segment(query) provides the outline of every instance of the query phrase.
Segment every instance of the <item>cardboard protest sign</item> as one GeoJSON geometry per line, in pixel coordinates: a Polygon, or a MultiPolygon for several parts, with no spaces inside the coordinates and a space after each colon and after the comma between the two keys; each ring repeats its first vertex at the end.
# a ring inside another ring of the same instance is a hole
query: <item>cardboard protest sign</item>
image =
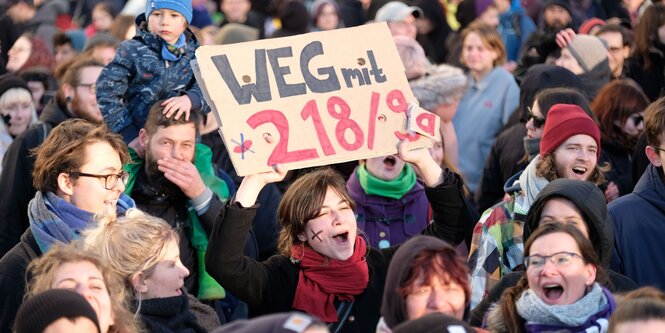
{"type": "Polygon", "coordinates": [[[422,135],[439,138],[439,119],[435,115],[410,104],[415,101],[404,73],[404,69],[385,22],[352,28],[221,46],[202,46],[196,52],[197,62],[193,65],[198,81],[216,116],[221,134],[237,173],[241,176],[270,170],[273,165],[282,164],[288,169],[329,164],[396,153],[399,139],[408,139],[412,147],[431,146],[432,140],[422,135]]]}

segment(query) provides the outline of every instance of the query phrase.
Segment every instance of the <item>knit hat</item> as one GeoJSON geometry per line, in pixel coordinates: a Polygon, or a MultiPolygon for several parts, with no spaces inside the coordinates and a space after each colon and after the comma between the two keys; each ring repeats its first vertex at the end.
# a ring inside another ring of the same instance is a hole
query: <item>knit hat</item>
{"type": "Polygon", "coordinates": [[[578,105],[566,104],[558,104],[551,107],[547,114],[547,118],[540,144],[540,155],[542,156],[553,151],[566,140],[570,137],[579,134],[585,134],[591,136],[595,141],[597,145],[597,158],[600,158],[601,145],[600,142],[600,130],[598,126],[591,117],[584,112],[578,105]]]}
{"type": "Polygon", "coordinates": [[[413,6],[409,6],[402,2],[398,1],[391,1],[382,6],[377,12],[375,19],[376,22],[384,22],[401,21],[405,19],[408,15],[412,15],[416,18],[423,16],[423,12],[419,7],[413,6]]]}
{"type": "Polygon", "coordinates": [[[66,318],[73,319],[79,317],[84,317],[89,319],[94,323],[97,328],[97,332],[101,332],[98,320],[97,315],[92,307],[84,297],[73,291],[66,289],[50,289],[34,296],[25,301],[18,310],[15,320],[15,333],[28,333],[41,332],[52,323],[62,318],[66,318]]]}
{"type": "Polygon", "coordinates": [[[83,30],[79,29],[75,29],[77,30],[70,30],[65,32],[64,34],[70,39],[73,50],[74,49],[79,53],[83,51],[86,41],[86,36],[83,30]]]}
{"type": "Polygon", "coordinates": [[[319,325],[325,327],[325,324],[319,320],[304,313],[296,312],[290,312],[288,313],[281,313],[261,316],[250,320],[238,320],[214,330],[213,333],[252,333],[256,332],[269,333],[299,333],[304,331],[313,325],[319,325]]]}
{"type": "Polygon", "coordinates": [[[445,64],[443,64],[430,68],[426,76],[409,83],[414,94],[420,102],[420,106],[427,110],[433,110],[441,104],[448,104],[453,103],[456,99],[461,98],[467,89],[467,78],[462,69],[445,64]]]}
{"type": "Polygon", "coordinates": [[[426,333],[453,332],[460,333],[464,332],[475,333],[476,331],[467,323],[444,314],[440,313],[432,313],[414,320],[407,321],[395,327],[392,331],[394,333],[409,333],[413,332],[426,333]]]}
{"type": "Polygon", "coordinates": [[[26,82],[22,79],[14,74],[9,73],[4,75],[0,76],[0,96],[10,89],[15,88],[21,88],[26,90],[30,92],[26,82]]]}
{"type": "Polygon", "coordinates": [[[572,42],[568,44],[567,48],[583,69],[585,73],[587,73],[594,69],[599,64],[608,59],[608,55],[607,48],[603,41],[597,37],[589,35],[578,35],[573,38],[572,42]]]}
{"type": "Polygon", "coordinates": [[[573,14],[571,6],[568,0],[548,0],[543,8],[543,11],[547,9],[549,7],[555,5],[563,8],[570,14],[571,18],[574,18],[574,14],[573,14]]]}
{"type": "Polygon", "coordinates": [[[176,11],[183,15],[187,22],[187,24],[190,24],[192,19],[193,13],[191,0],[148,0],[146,3],[145,17],[147,21],[149,17],[151,12],[151,11],[159,9],[168,9],[176,11]]]}
{"type": "Polygon", "coordinates": [[[601,19],[596,17],[592,17],[583,22],[579,29],[579,34],[586,34],[584,35],[590,34],[591,31],[594,27],[599,26],[603,26],[607,23],[601,19]]]}

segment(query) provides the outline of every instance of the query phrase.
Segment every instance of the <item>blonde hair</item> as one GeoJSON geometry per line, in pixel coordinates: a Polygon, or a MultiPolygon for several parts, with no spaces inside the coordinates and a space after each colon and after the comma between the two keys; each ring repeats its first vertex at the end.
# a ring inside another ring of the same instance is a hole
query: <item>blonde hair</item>
{"type": "Polygon", "coordinates": [[[157,264],[164,259],[165,249],[171,240],[179,243],[179,236],[165,220],[148,215],[137,209],[130,209],[124,217],[117,218],[113,215],[97,217],[97,226],[85,230],[82,234],[86,248],[94,251],[102,257],[116,273],[120,275],[129,290],[134,290],[131,281],[132,277],[140,273],[148,277],[152,274],[157,264]]]}
{"type": "Polygon", "coordinates": [[[35,105],[33,100],[31,92],[23,88],[10,88],[0,96],[0,109],[3,109],[8,104],[14,101],[19,100],[28,100],[30,104],[31,117],[30,126],[38,121],[38,117],[36,111],[35,105]]]}
{"type": "Polygon", "coordinates": [[[45,254],[29,263],[27,270],[27,276],[32,278],[27,285],[27,292],[23,299],[26,299],[39,293],[53,288],[56,274],[59,268],[66,263],[83,262],[88,262],[94,265],[102,274],[106,288],[111,300],[111,309],[113,313],[114,323],[109,330],[110,333],[129,333],[140,332],[138,324],[134,321],[133,316],[129,310],[127,293],[123,285],[122,279],[97,255],[90,251],[83,249],[83,246],[79,240],[66,245],[60,244],[55,245],[45,254]]]}

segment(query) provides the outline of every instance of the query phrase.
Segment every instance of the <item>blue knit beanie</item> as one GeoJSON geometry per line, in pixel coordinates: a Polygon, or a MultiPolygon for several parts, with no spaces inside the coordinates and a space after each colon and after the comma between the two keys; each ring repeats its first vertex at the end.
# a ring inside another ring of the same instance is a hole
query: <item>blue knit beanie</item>
{"type": "Polygon", "coordinates": [[[147,21],[151,11],[159,9],[168,9],[176,11],[183,15],[189,25],[191,22],[193,13],[192,12],[192,5],[191,0],[147,0],[146,5],[145,16],[147,21]]]}

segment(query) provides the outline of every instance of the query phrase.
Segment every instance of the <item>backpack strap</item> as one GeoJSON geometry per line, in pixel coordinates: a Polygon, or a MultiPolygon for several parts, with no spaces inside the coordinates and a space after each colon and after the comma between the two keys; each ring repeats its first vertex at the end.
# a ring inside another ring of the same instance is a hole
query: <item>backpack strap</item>
{"type": "Polygon", "coordinates": [[[330,333],[339,333],[342,329],[350,314],[354,304],[354,301],[341,301],[338,307],[337,306],[338,321],[334,323],[329,324],[328,327],[330,333]]]}

